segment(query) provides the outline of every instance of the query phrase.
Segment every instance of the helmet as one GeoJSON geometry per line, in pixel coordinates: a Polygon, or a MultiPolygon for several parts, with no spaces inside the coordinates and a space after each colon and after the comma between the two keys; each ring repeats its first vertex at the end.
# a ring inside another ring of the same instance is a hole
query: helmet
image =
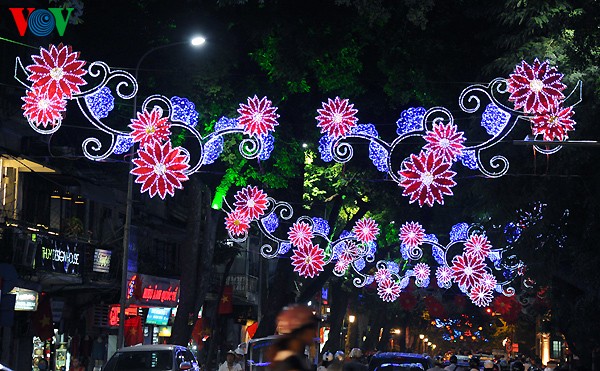
{"type": "Polygon", "coordinates": [[[490,360],[486,360],[484,363],[484,369],[492,369],[494,365],[494,363],[490,360]]]}
{"type": "Polygon", "coordinates": [[[345,357],[345,353],[342,351],[340,350],[336,352],[335,355],[334,355],[337,360],[342,361],[343,361],[345,357]]]}
{"type": "Polygon", "coordinates": [[[317,318],[309,307],[304,305],[293,304],[282,309],[282,310],[277,317],[277,332],[280,334],[290,334],[295,331],[309,327],[316,327],[317,323],[317,318]]]}
{"type": "Polygon", "coordinates": [[[357,348],[352,348],[349,354],[350,359],[351,358],[358,358],[362,357],[362,353],[361,349],[357,348]]]}
{"type": "Polygon", "coordinates": [[[472,357],[469,361],[469,366],[474,367],[479,367],[479,359],[476,357],[472,357]]]}
{"type": "Polygon", "coordinates": [[[519,361],[516,361],[512,363],[512,365],[511,369],[515,371],[524,371],[524,367],[523,363],[519,361]]]}
{"type": "Polygon", "coordinates": [[[325,352],[323,355],[323,361],[325,361],[329,362],[333,361],[334,355],[330,352],[325,352]]]}

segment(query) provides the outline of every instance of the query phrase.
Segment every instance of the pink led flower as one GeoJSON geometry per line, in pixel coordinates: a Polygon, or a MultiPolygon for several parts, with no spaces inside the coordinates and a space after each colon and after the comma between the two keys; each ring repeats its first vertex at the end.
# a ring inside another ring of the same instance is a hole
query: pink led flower
{"type": "Polygon", "coordinates": [[[484,307],[489,306],[493,299],[492,290],[478,284],[473,287],[469,293],[469,297],[474,304],[479,307],[484,307]]]}
{"type": "Polygon", "coordinates": [[[428,131],[424,138],[428,143],[423,148],[424,150],[434,152],[443,158],[447,162],[452,162],[460,155],[465,148],[463,144],[466,140],[463,136],[464,132],[457,132],[457,126],[449,123],[447,125],[434,123],[432,131],[428,131]]]}
{"type": "Polygon", "coordinates": [[[353,104],[349,104],[348,99],[341,99],[337,97],[333,100],[329,98],[327,103],[323,102],[322,105],[323,108],[316,111],[320,114],[315,118],[318,122],[317,126],[321,128],[321,133],[326,133],[329,137],[336,138],[346,136],[354,126],[356,126],[358,120],[355,116],[358,110],[353,108],[353,104]]]}
{"type": "Polygon", "coordinates": [[[483,287],[492,290],[496,288],[497,282],[496,278],[492,275],[488,273],[485,273],[482,277],[480,283],[483,287]]]}
{"type": "Polygon", "coordinates": [[[135,168],[131,170],[131,174],[136,175],[135,183],[142,183],[141,192],[149,191],[150,198],[158,193],[163,200],[167,194],[174,195],[175,188],[182,189],[182,182],[189,179],[185,172],[189,167],[189,158],[180,151],[179,147],[172,148],[171,143],[168,141],[163,144],[158,143],[148,144],[138,151],[139,158],[133,160],[135,168]]]}
{"type": "Polygon", "coordinates": [[[452,271],[449,267],[445,266],[439,266],[436,270],[436,276],[437,280],[441,286],[443,286],[447,284],[447,283],[451,281],[453,275],[452,271]]]}
{"type": "Polygon", "coordinates": [[[334,267],[334,271],[340,273],[345,272],[349,266],[351,262],[346,260],[341,259],[337,261],[334,267]]]}
{"type": "Polygon", "coordinates": [[[299,246],[297,247],[308,245],[312,242],[311,241],[314,236],[311,226],[307,223],[303,222],[295,222],[288,232],[288,237],[293,246],[299,246]]]}
{"type": "Polygon", "coordinates": [[[45,128],[49,126],[53,127],[61,123],[63,117],[61,113],[66,110],[66,101],[63,99],[56,96],[49,98],[47,94],[41,92],[39,88],[32,90],[27,90],[26,96],[21,98],[25,103],[20,107],[24,110],[23,114],[29,122],[34,123],[37,128],[41,126],[45,128]]]}
{"type": "Polygon", "coordinates": [[[324,251],[317,245],[308,244],[294,249],[294,252],[291,258],[294,271],[303,277],[313,277],[317,275],[323,270],[324,262],[324,251]]]}
{"type": "Polygon", "coordinates": [[[419,281],[424,281],[428,279],[430,274],[430,268],[427,264],[423,263],[417,263],[413,269],[414,275],[415,273],[415,278],[419,281]]]}
{"type": "Polygon", "coordinates": [[[242,212],[251,220],[255,219],[264,214],[268,204],[267,195],[255,186],[248,186],[237,192],[234,205],[236,209],[242,212]]]}
{"type": "Polygon", "coordinates": [[[410,160],[405,160],[399,173],[401,177],[400,186],[404,187],[403,195],[410,196],[410,204],[418,200],[419,206],[427,205],[432,206],[436,202],[443,204],[443,195],[453,195],[451,189],[456,183],[453,179],[456,173],[450,170],[451,163],[444,162],[443,158],[432,152],[427,153],[423,151],[418,155],[411,154],[410,160]]]}
{"type": "Polygon", "coordinates": [[[254,135],[258,136],[264,134],[274,131],[274,127],[278,125],[277,119],[280,117],[276,112],[278,108],[272,106],[272,102],[268,100],[266,96],[259,100],[256,95],[252,98],[248,97],[247,104],[240,104],[240,108],[236,111],[241,115],[238,118],[239,123],[244,127],[244,132],[250,135],[254,135]]]}
{"type": "Polygon", "coordinates": [[[87,73],[83,68],[86,62],[76,59],[80,56],[78,52],[72,52],[71,47],[60,44],[59,46],[50,45],[49,51],[40,47],[40,55],[31,56],[35,63],[26,67],[26,70],[32,73],[28,76],[28,80],[33,82],[32,89],[38,88],[50,98],[56,98],[61,99],[65,98],[70,99],[74,93],[80,93],[79,85],[84,85],[87,83],[81,77],[87,73]]]}
{"type": "Polygon", "coordinates": [[[358,240],[361,242],[369,243],[376,239],[379,233],[379,228],[377,224],[373,219],[369,218],[363,218],[358,221],[352,230],[358,240]]]}
{"type": "Polygon", "coordinates": [[[484,260],[489,254],[492,247],[485,235],[472,234],[468,238],[464,245],[465,247],[464,251],[466,255],[470,255],[479,260],[484,260]]]}
{"type": "Polygon", "coordinates": [[[425,236],[425,231],[422,226],[418,223],[414,222],[408,222],[403,224],[401,228],[399,233],[399,237],[402,243],[406,245],[407,247],[412,248],[416,247],[422,244],[425,236]]]}
{"type": "Polygon", "coordinates": [[[467,290],[476,284],[480,283],[484,273],[485,264],[482,260],[478,259],[471,255],[456,255],[452,261],[453,265],[451,266],[454,281],[460,286],[467,290]]]}
{"type": "Polygon", "coordinates": [[[574,131],[575,121],[571,119],[574,113],[571,106],[564,108],[559,105],[555,105],[549,112],[542,113],[531,119],[532,123],[532,131],[534,135],[542,134],[545,141],[551,141],[555,139],[562,141],[568,139],[567,131],[574,131]]]}
{"type": "Polygon", "coordinates": [[[381,268],[376,271],[374,275],[374,280],[379,283],[380,282],[384,280],[391,280],[392,276],[391,272],[387,269],[385,268],[381,268]]]}
{"type": "Polygon", "coordinates": [[[389,279],[390,280],[383,280],[379,282],[377,291],[381,299],[386,302],[392,302],[396,300],[400,294],[401,290],[399,285],[393,280],[389,279]]]}
{"type": "Polygon", "coordinates": [[[249,230],[250,222],[248,218],[240,211],[234,211],[226,215],[225,221],[225,225],[227,230],[231,235],[236,236],[240,236],[245,234],[249,230]]]}
{"type": "Polygon", "coordinates": [[[359,257],[360,253],[358,248],[355,242],[353,241],[345,241],[341,246],[341,252],[339,253],[338,260],[342,260],[346,261],[351,262],[355,260],[359,257]]]}
{"type": "Polygon", "coordinates": [[[517,65],[507,82],[508,84],[508,90],[511,94],[509,100],[515,102],[515,110],[523,107],[525,112],[532,113],[550,111],[552,107],[559,101],[565,98],[562,92],[566,87],[562,82],[563,74],[557,72],[556,68],[550,67],[548,60],[542,63],[536,58],[532,66],[522,60],[521,65],[517,65]]]}
{"type": "Polygon", "coordinates": [[[156,106],[151,112],[146,111],[142,112],[137,112],[137,118],[131,120],[129,127],[132,131],[131,135],[134,142],[140,142],[141,148],[147,144],[162,143],[169,139],[171,122],[168,122],[168,117],[162,117],[162,110],[156,106]]]}

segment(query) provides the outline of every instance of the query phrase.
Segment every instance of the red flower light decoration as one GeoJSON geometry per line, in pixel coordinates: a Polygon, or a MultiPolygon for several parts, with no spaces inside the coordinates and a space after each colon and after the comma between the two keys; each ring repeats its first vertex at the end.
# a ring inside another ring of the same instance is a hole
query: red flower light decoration
{"type": "Polygon", "coordinates": [[[373,219],[369,218],[363,218],[358,221],[352,230],[358,240],[361,242],[369,243],[376,239],[379,234],[379,228],[377,224],[373,219]]]}
{"type": "Polygon", "coordinates": [[[250,222],[248,218],[247,218],[245,214],[239,211],[233,211],[226,216],[225,221],[225,225],[227,230],[234,236],[241,236],[245,234],[249,230],[250,222]]]}
{"type": "Polygon", "coordinates": [[[383,301],[388,302],[392,302],[396,300],[401,292],[400,286],[394,281],[390,279],[386,280],[383,280],[379,282],[377,290],[378,294],[383,301]]]}
{"type": "Polygon", "coordinates": [[[531,119],[532,123],[532,131],[534,135],[543,135],[543,139],[547,141],[551,141],[555,139],[562,141],[568,139],[567,131],[574,131],[575,121],[571,119],[574,113],[571,106],[564,108],[559,105],[552,107],[550,111],[541,114],[531,119]]]}
{"type": "Polygon", "coordinates": [[[492,290],[496,288],[497,282],[496,278],[492,275],[488,273],[485,273],[482,277],[482,278],[480,282],[483,287],[492,290]]]}
{"type": "Polygon", "coordinates": [[[408,222],[403,224],[400,230],[399,235],[401,242],[410,248],[416,247],[422,244],[424,239],[425,234],[425,230],[419,223],[413,222],[408,222]]]}
{"type": "Polygon", "coordinates": [[[25,102],[21,107],[24,111],[24,115],[30,123],[34,123],[37,128],[41,126],[45,128],[49,126],[53,127],[61,123],[63,117],[61,113],[66,110],[66,101],[63,99],[56,96],[50,97],[39,89],[32,90],[27,90],[26,96],[21,98],[25,102]]]}
{"type": "Polygon", "coordinates": [[[131,135],[134,142],[140,142],[141,148],[147,144],[162,143],[169,139],[171,125],[167,117],[162,117],[162,110],[156,106],[151,112],[146,111],[142,112],[137,112],[137,119],[131,119],[129,127],[132,131],[131,135]]]}
{"type": "Polygon", "coordinates": [[[492,302],[493,298],[492,290],[479,284],[475,284],[472,288],[469,294],[470,299],[475,305],[479,307],[483,307],[487,306],[492,302]]]}
{"type": "Polygon", "coordinates": [[[141,192],[149,191],[150,197],[154,197],[158,193],[163,200],[167,194],[174,195],[175,188],[182,189],[182,182],[189,179],[185,172],[189,167],[189,157],[181,153],[179,147],[172,148],[169,140],[163,144],[157,143],[145,145],[143,149],[138,150],[139,157],[133,160],[135,167],[130,173],[137,176],[134,182],[142,184],[141,192]]]}
{"type": "Polygon", "coordinates": [[[376,271],[374,275],[374,280],[379,283],[380,282],[384,280],[391,280],[391,272],[386,268],[381,268],[376,271]]]}
{"type": "Polygon", "coordinates": [[[239,123],[244,127],[244,132],[251,135],[260,135],[267,134],[271,131],[274,131],[274,127],[278,125],[277,119],[280,117],[276,112],[278,108],[272,106],[272,102],[265,97],[259,100],[256,95],[252,98],[247,98],[247,104],[240,104],[240,108],[236,111],[241,115],[238,118],[239,123]]]}
{"type": "Polygon", "coordinates": [[[489,254],[492,247],[485,235],[472,234],[468,238],[464,245],[465,247],[465,254],[473,256],[475,259],[482,260],[486,258],[489,254]]]}
{"type": "Polygon", "coordinates": [[[81,77],[87,73],[83,68],[86,62],[77,59],[79,56],[79,52],[72,52],[71,47],[61,44],[57,46],[51,44],[48,50],[40,47],[40,55],[31,56],[35,63],[26,67],[26,70],[32,73],[28,76],[28,80],[33,82],[32,89],[38,88],[50,98],[56,98],[60,99],[65,98],[70,99],[74,93],[80,93],[79,86],[87,84],[81,77]]]}
{"type": "Polygon", "coordinates": [[[480,282],[485,272],[485,263],[471,255],[464,254],[455,256],[452,261],[453,265],[451,267],[453,274],[453,278],[457,284],[467,289],[469,289],[476,284],[480,282]]]}
{"type": "Polygon", "coordinates": [[[451,281],[453,275],[452,271],[449,267],[443,266],[439,266],[436,270],[436,278],[439,282],[439,286],[443,286],[449,282],[451,281]]]}
{"type": "Polygon", "coordinates": [[[410,196],[410,204],[418,200],[419,206],[427,205],[431,207],[436,202],[443,205],[443,195],[454,195],[450,188],[457,185],[453,178],[457,173],[450,170],[451,163],[444,162],[443,158],[434,152],[422,152],[418,155],[411,154],[410,160],[405,160],[399,173],[401,177],[400,186],[404,187],[403,195],[410,196]]]}
{"type": "Polygon", "coordinates": [[[357,125],[358,118],[354,117],[359,110],[353,108],[353,104],[349,104],[349,100],[337,97],[333,100],[329,98],[327,103],[323,102],[322,105],[323,108],[316,111],[320,114],[315,118],[318,122],[317,126],[321,128],[321,133],[326,133],[329,137],[336,138],[346,136],[353,127],[357,125]]]}
{"type": "Polygon", "coordinates": [[[414,275],[415,273],[415,278],[419,281],[423,281],[428,279],[430,274],[430,268],[427,264],[423,263],[417,263],[413,269],[414,275]]]}
{"type": "Polygon", "coordinates": [[[308,244],[294,249],[294,252],[291,258],[294,271],[303,277],[309,277],[311,278],[316,276],[323,270],[324,262],[324,251],[317,245],[308,244]]]}
{"type": "Polygon", "coordinates": [[[434,152],[443,158],[447,162],[452,162],[461,154],[465,147],[463,144],[466,140],[463,136],[464,132],[457,132],[457,126],[449,123],[447,125],[434,123],[432,132],[428,130],[424,138],[428,143],[423,148],[424,150],[434,152]]]}
{"type": "Polygon", "coordinates": [[[311,226],[307,223],[303,222],[295,222],[292,226],[288,232],[288,237],[293,246],[300,247],[310,244],[312,239],[314,236],[311,226]]]}
{"type": "Polygon", "coordinates": [[[334,271],[340,273],[345,272],[349,266],[351,262],[351,261],[341,259],[339,260],[338,260],[334,266],[334,271]]]}
{"type": "Polygon", "coordinates": [[[563,74],[559,73],[555,67],[550,67],[548,60],[542,63],[536,58],[532,66],[523,60],[521,65],[517,65],[507,82],[508,84],[508,90],[511,94],[508,101],[514,101],[515,109],[523,108],[526,113],[536,113],[548,111],[560,101],[564,99],[562,91],[567,87],[561,82],[563,74]]]}
{"type": "Polygon", "coordinates": [[[237,192],[234,205],[238,211],[240,211],[246,215],[248,219],[252,220],[257,218],[264,214],[268,204],[267,195],[255,186],[248,186],[237,192]]]}
{"type": "Polygon", "coordinates": [[[359,257],[359,250],[357,246],[354,241],[345,241],[342,245],[341,250],[340,254],[339,252],[338,260],[341,260],[346,261],[350,263],[355,260],[359,257]]]}

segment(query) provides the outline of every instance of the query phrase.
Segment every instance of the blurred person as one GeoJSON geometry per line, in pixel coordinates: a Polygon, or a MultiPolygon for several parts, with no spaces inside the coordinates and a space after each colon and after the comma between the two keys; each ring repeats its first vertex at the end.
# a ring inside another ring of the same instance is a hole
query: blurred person
{"type": "Polygon", "coordinates": [[[73,358],[70,366],[69,371],[85,371],[85,368],[81,363],[78,358],[73,358]]]}
{"type": "Polygon", "coordinates": [[[242,371],[245,370],[245,361],[244,357],[245,355],[243,350],[239,348],[236,348],[234,352],[235,354],[235,363],[236,363],[241,366],[242,371]]]}
{"type": "Polygon", "coordinates": [[[426,370],[427,371],[443,371],[444,369],[443,367],[442,369],[443,361],[441,356],[437,356],[434,360],[434,367],[432,367],[426,370]]]}
{"type": "Polygon", "coordinates": [[[456,355],[452,355],[449,360],[450,362],[450,364],[444,368],[444,370],[449,371],[464,371],[468,370],[464,367],[460,366],[458,366],[458,359],[456,355]]]}
{"type": "Polygon", "coordinates": [[[226,360],[219,367],[218,371],[242,371],[242,370],[241,366],[237,363],[235,363],[235,359],[236,355],[234,351],[230,350],[231,351],[228,351],[226,355],[226,360]]]}
{"type": "Polygon", "coordinates": [[[345,354],[343,351],[339,350],[334,354],[334,358],[327,368],[328,371],[342,371],[343,365],[345,358],[345,354]]]}
{"type": "Polygon", "coordinates": [[[525,370],[524,366],[522,362],[517,360],[511,364],[511,371],[525,371],[525,370]]]}
{"type": "Polygon", "coordinates": [[[494,362],[493,362],[490,360],[486,360],[484,363],[484,370],[492,370],[494,367],[494,362]]]}
{"type": "Polygon", "coordinates": [[[313,344],[314,340],[317,335],[318,321],[318,317],[313,313],[312,309],[305,305],[293,304],[282,309],[277,318],[277,330],[282,336],[274,342],[269,351],[268,357],[271,362],[270,371],[286,371],[290,370],[301,371],[313,371],[305,354],[306,347],[313,344]]]}
{"type": "Polygon", "coordinates": [[[342,371],[367,371],[367,366],[361,362],[362,354],[363,356],[361,349],[357,348],[353,348],[349,354],[349,360],[343,364],[342,371]]]}
{"type": "Polygon", "coordinates": [[[333,360],[334,359],[334,355],[330,352],[325,352],[322,357],[321,365],[317,368],[317,371],[325,371],[328,369],[327,368],[333,360]]]}
{"type": "Polygon", "coordinates": [[[479,359],[475,357],[472,357],[469,361],[469,371],[479,371],[479,359]]]}

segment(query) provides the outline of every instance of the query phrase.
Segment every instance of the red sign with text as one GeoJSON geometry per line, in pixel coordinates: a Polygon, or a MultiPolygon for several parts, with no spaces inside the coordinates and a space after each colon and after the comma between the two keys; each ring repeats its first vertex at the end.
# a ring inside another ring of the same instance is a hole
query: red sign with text
{"type": "Polygon", "coordinates": [[[177,306],[179,295],[179,281],[177,280],[141,274],[128,273],[128,287],[129,291],[127,297],[128,299],[137,304],[142,305],[165,307],[173,307],[177,306]]]}

